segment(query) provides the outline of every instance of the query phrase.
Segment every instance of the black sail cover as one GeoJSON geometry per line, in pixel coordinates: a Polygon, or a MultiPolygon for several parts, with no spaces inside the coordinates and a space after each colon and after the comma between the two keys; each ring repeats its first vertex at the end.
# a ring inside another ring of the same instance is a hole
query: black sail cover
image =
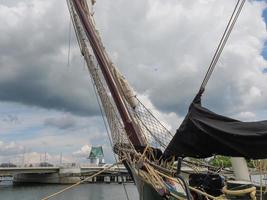
{"type": "Polygon", "coordinates": [[[217,114],[201,106],[201,95],[197,95],[190,107],[187,115],[163,154],[168,157],[171,156],[204,158],[216,155],[220,155],[236,157],[243,157],[251,159],[258,159],[267,158],[267,121],[249,122],[243,122],[220,115],[217,114]]]}

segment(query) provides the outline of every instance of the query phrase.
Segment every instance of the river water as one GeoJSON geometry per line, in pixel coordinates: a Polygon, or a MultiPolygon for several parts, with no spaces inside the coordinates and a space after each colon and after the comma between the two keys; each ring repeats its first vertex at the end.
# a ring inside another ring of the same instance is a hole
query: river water
{"type": "MultiPolygon", "coordinates": [[[[127,200],[124,189],[122,184],[113,184],[83,184],[69,190],[50,200],[127,200]]],[[[13,186],[11,181],[4,181],[0,183],[0,200],[39,200],[64,188],[68,185],[37,185],[17,186],[13,186]]],[[[135,185],[130,183],[125,184],[128,195],[130,200],[138,200],[139,196],[135,185]]],[[[259,182],[260,176],[255,175],[252,177],[255,182],[259,182]]],[[[266,174],[264,177],[263,184],[267,184],[266,174]]]]}
{"type": "MultiPolygon", "coordinates": [[[[60,195],[56,197],[51,199],[56,200],[127,200],[123,187],[123,185],[119,184],[83,184],[67,191],[60,195]]],[[[0,200],[39,200],[49,195],[62,189],[67,186],[61,185],[44,185],[18,186],[14,186],[9,183],[0,183],[0,200]]],[[[137,190],[135,184],[127,184],[125,185],[130,200],[137,200],[139,199],[137,190]]]]}

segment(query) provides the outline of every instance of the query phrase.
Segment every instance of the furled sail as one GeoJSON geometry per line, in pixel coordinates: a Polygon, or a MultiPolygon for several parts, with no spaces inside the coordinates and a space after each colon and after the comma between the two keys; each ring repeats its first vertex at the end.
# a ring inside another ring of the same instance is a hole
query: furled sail
{"type": "Polygon", "coordinates": [[[113,75],[122,94],[125,98],[126,100],[133,109],[137,106],[138,103],[135,97],[137,95],[135,95],[133,90],[131,86],[130,86],[128,82],[118,69],[113,63],[111,66],[113,75]]]}
{"type": "Polygon", "coordinates": [[[267,158],[267,121],[249,122],[243,122],[220,115],[217,114],[201,106],[201,93],[199,93],[190,106],[189,111],[183,122],[165,151],[166,155],[170,156],[174,155],[180,157],[192,157],[203,158],[212,156],[217,154],[222,155],[236,157],[243,157],[253,159],[258,159],[267,158]]]}

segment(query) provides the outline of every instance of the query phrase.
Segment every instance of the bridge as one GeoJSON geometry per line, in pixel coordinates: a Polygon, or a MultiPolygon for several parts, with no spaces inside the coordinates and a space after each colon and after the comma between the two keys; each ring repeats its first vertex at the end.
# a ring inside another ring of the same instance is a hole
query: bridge
{"type": "Polygon", "coordinates": [[[0,169],[0,176],[12,176],[18,174],[31,173],[35,174],[34,173],[48,174],[49,173],[55,173],[59,172],[59,167],[3,167],[1,168],[0,169]]]}
{"type": "MultiPolygon", "coordinates": [[[[9,176],[13,176],[13,183],[43,183],[64,184],[68,184],[75,183],[86,177],[91,175],[99,171],[104,169],[110,165],[107,164],[102,166],[88,165],[75,165],[71,164],[73,165],[69,165],[46,167],[4,167],[0,168],[0,177],[9,176]]],[[[89,180],[89,182],[115,182],[130,181],[131,179],[127,171],[124,166],[115,166],[108,170],[104,173],[93,179],[89,180]]]]}

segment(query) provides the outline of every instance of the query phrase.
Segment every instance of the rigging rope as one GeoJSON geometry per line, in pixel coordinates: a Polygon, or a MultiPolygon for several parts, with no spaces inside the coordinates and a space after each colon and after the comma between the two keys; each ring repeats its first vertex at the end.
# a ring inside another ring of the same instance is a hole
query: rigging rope
{"type": "Polygon", "coordinates": [[[42,200],[48,200],[56,196],[57,196],[62,193],[79,185],[83,183],[92,178],[96,177],[96,176],[101,174],[110,169],[116,165],[120,164],[125,159],[123,159],[118,163],[112,164],[111,166],[107,167],[102,170],[101,170],[90,176],[81,181],[79,181],[76,183],[59,191],[52,194],[48,196],[41,199],[42,200]]]}
{"type": "Polygon", "coordinates": [[[70,65],[70,61],[71,47],[71,26],[72,20],[70,15],[69,26],[68,30],[69,28],[68,35],[68,51],[67,60],[68,58],[67,62],[67,66],[69,69],[70,65]]]}
{"type": "MultiPolygon", "coordinates": [[[[81,30],[77,24],[79,22],[75,21],[76,14],[73,12],[72,7],[70,0],[67,0],[67,3],[71,18],[71,20],[73,23],[76,36],[77,40],[83,56],[84,56],[84,67],[86,62],[88,67],[88,69],[90,73],[90,69],[86,59],[90,59],[90,55],[86,45],[85,42],[84,38],[82,36],[81,30]]],[[[111,147],[112,147],[112,143],[106,122],[104,117],[102,108],[100,102],[99,96],[97,95],[97,91],[96,84],[94,84],[93,74],[89,73],[90,75],[93,86],[94,91],[98,102],[102,117],[103,117],[104,124],[107,131],[107,133],[111,147]]],[[[129,200],[129,196],[125,186],[122,179],[122,183],[126,197],[127,200],[129,200]]],[[[90,62],[93,68],[94,68],[95,71],[96,69],[94,66],[93,61],[90,62]]],[[[114,157],[116,161],[117,164],[118,162],[118,160],[114,153],[114,157]]],[[[118,164],[117,165],[118,169],[120,174],[121,174],[121,171],[118,164]]]]}
{"type": "MultiPolygon", "coordinates": [[[[104,116],[104,112],[100,102],[99,95],[98,97],[96,85],[94,83],[93,78],[91,74],[92,73],[89,73],[91,78],[91,82],[92,82],[95,94],[99,107],[103,121],[108,137],[110,143],[111,149],[113,145],[112,144],[111,134],[108,128],[108,126],[104,116]]],[[[129,200],[129,196],[124,182],[123,181],[122,179],[122,183],[126,197],[127,200],[129,200]]],[[[118,163],[118,160],[113,150],[112,150],[116,163],[118,163]]],[[[121,171],[118,164],[117,165],[119,173],[121,173],[121,171]]]]}
{"type": "MultiPolygon", "coordinates": [[[[67,1],[67,5],[69,10],[71,22],[69,23],[75,24],[74,15],[75,15],[72,11],[70,1],[69,0],[65,0],[67,1]]],[[[76,26],[74,25],[73,25],[75,34],[77,39],[77,41],[79,45],[80,49],[82,49],[81,43],[79,39],[78,38],[78,31],[76,26]]]]}
{"type": "Polygon", "coordinates": [[[246,1],[247,0],[238,0],[235,7],[233,12],[228,23],[221,39],[213,57],[206,74],[200,88],[199,92],[203,92],[207,84],[216,65],[224,48],[229,37],[238,18],[246,1]]]}

